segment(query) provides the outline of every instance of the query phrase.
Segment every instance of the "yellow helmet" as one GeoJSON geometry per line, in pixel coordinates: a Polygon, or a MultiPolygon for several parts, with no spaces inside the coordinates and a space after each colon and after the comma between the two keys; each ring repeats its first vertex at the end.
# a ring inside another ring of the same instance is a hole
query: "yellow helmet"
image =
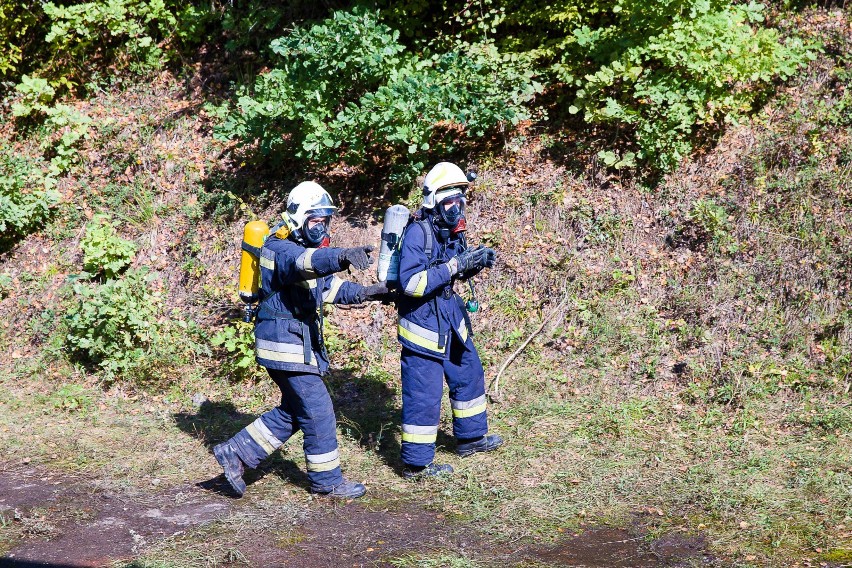
{"type": "Polygon", "coordinates": [[[470,183],[467,177],[460,167],[450,162],[440,162],[431,169],[424,179],[422,208],[433,209],[437,203],[448,197],[459,194],[463,196],[470,183]]]}

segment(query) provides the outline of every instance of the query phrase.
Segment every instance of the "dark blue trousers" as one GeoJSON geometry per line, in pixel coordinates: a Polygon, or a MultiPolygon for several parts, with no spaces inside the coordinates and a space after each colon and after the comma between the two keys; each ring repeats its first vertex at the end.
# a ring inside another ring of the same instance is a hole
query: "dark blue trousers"
{"type": "Polygon", "coordinates": [[[453,434],[458,439],[479,438],[488,432],[483,367],[470,337],[464,345],[453,332],[449,347],[449,358],[445,360],[424,356],[406,348],[402,348],[401,363],[402,389],[402,461],[413,466],[422,466],[430,464],[434,458],[444,380],[448,384],[453,417],[453,434]]]}
{"type": "Polygon", "coordinates": [[[336,419],[332,403],[326,387],[319,375],[267,369],[273,381],[279,386],[282,395],[280,406],[269,410],[233,437],[231,441],[241,459],[248,467],[253,468],[290,438],[300,428],[304,435],[304,447],[308,476],[314,488],[332,487],[343,482],[339,458],[336,434],[336,419]]]}

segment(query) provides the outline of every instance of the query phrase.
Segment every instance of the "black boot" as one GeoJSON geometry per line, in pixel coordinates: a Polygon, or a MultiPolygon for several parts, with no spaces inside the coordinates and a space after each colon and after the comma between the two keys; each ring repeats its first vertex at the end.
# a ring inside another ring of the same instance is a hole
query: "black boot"
{"type": "Polygon", "coordinates": [[[459,439],[456,450],[457,454],[463,457],[469,456],[479,452],[488,452],[496,449],[503,444],[503,438],[496,434],[493,434],[474,439],[459,439]]]}
{"type": "Polygon", "coordinates": [[[358,498],[362,496],[366,493],[366,489],[364,485],[360,483],[352,481],[348,481],[344,479],[341,484],[330,486],[311,486],[312,493],[338,498],[358,498]]]}
{"type": "Polygon", "coordinates": [[[243,463],[229,442],[223,442],[213,448],[213,453],[217,460],[224,470],[224,474],[234,492],[238,497],[242,497],[246,489],[246,485],[242,477],[244,471],[244,467],[243,463]]]}
{"type": "Polygon", "coordinates": [[[451,474],[454,470],[450,464],[437,464],[433,462],[426,466],[417,466],[407,465],[402,474],[405,479],[415,479],[423,477],[432,477],[447,474],[451,474]]]}

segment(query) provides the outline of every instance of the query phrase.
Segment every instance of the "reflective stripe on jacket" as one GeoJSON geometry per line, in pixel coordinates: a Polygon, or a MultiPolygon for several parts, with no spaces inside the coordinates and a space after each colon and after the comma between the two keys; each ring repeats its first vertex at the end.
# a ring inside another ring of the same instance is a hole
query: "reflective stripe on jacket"
{"type": "Polygon", "coordinates": [[[452,291],[453,280],[446,262],[462,251],[462,244],[457,236],[451,236],[447,242],[442,242],[430,220],[425,223],[412,223],[406,228],[400,248],[400,265],[399,269],[401,294],[397,302],[398,316],[398,339],[402,345],[418,353],[442,359],[448,358],[449,333],[456,333],[463,344],[469,339],[470,323],[461,298],[452,291]],[[431,230],[433,234],[433,245],[430,258],[426,258],[424,230],[431,230]]]}
{"type": "Polygon", "coordinates": [[[261,366],[272,369],[319,374],[324,374],[329,365],[319,326],[319,308],[324,303],[347,304],[358,303],[364,286],[341,279],[333,274],[340,271],[340,248],[307,248],[297,243],[272,236],[262,245],[260,258],[261,274],[261,300],[255,325],[256,360],[261,366]]]}

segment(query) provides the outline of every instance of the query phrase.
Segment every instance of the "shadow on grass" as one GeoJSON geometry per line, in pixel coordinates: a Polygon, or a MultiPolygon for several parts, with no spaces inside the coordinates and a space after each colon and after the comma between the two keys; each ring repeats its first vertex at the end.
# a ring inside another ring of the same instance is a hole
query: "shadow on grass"
{"type": "MultiPolygon", "coordinates": [[[[346,370],[334,370],[325,379],[343,434],[369,451],[374,451],[388,466],[401,474],[400,447],[398,440],[399,422],[399,411],[395,404],[395,393],[384,381],[377,377],[356,375],[346,370]]],[[[174,415],[175,422],[180,429],[198,439],[212,452],[213,446],[228,439],[256,419],[257,415],[239,411],[231,401],[213,402],[207,400],[193,413],[178,413],[174,415]]],[[[275,452],[262,462],[258,468],[246,471],[244,478],[248,486],[269,474],[274,474],[293,484],[308,489],[310,483],[302,464],[287,458],[280,452],[275,452]]],[[[201,487],[216,492],[230,495],[230,490],[223,476],[217,472],[215,477],[197,484],[201,487]]]]}
{"type": "Polygon", "coordinates": [[[388,384],[386,377],[368,374],[360,375],[348,370],[334,370],[325,378],[338,418],[338,423],[344,435],[355,441],[365,449],[376,453],[378,457],[400,475],[403,467],[400,457],[400,447],[398,435],[400,428],[400,411],[396,404],[396,392],[388,384]]]}
{"type": "MultiPolygon", "coordinates": [[[[257,415],[238,411],[231,401],[213,402],[208,400],[202,403],[196,413],[178,413],[174,415],[175,422],[180,429],[201,441],[212,452],[213,446],[228,439],[256,419],[257,415]]],[[[293,484],[308,489],[310,482],[298,463],[283,457],[280,452],[275,452],[255,469],[247,470],[243,477],[248,486],[270,474],[275,474],[293,484]]],[[[217,472],[215,476],[207,480],[196,483],[198,487],[228,496],[233,496],[229,486],[223,475],[217,472]]]]}

